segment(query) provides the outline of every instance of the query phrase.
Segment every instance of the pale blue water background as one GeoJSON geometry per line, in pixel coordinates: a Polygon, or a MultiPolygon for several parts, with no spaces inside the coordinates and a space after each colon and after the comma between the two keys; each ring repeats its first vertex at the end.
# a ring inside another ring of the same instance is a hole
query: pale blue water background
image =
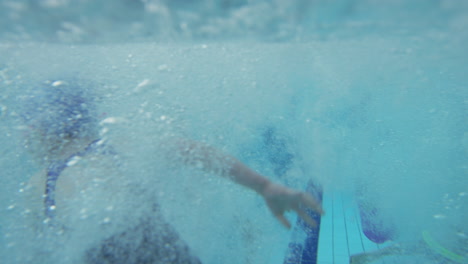
{"type": "MultiPolygon", "coordinates": [[[[364,185],[369,190],[365,195],[381,207],[387,220],[396,223],[400,240],[412,240],[423,229],[436,229],[445,235],[440,238],[447,246],[455,242],[454,236],[468,235],[466,223],[468,183],[467,177],[468,23],[468,6],[465,1],[269,1],[72,1],[62,0],[28,1],[5,1],[0,1],[0,135],[1,152],[0,205],[1,259],[12,264],[24,252],[23,245],[28,243],[18,233],[15,221],[24,215],[17,204],[23,183],[38,169],[22,146],[22,134],[18,114],[18,105],[31,84],[69,72],[97,83],[101,97],[101,112],[131,121],[108,127],[109,136],[130,159],[128,170],[144,179],[154,177],[155,166],[150,147],[159,133],[174,132],[205,141],[237,156],[258,171],[295,188],[304,188],[310,176],[330,190],[351,189],[364,185]],[[261,148],[261,135],[266,127],[273,127],[286,139],[288,151],[294,154],[293,165],[283,178],[276,178],[261,148]]],[[[260,198],[222,179],[200,175],[188,170],[164,172],[158,187],[164,212],[204,263],[281,263],[290,235],[270,215],[260,198]]]]}

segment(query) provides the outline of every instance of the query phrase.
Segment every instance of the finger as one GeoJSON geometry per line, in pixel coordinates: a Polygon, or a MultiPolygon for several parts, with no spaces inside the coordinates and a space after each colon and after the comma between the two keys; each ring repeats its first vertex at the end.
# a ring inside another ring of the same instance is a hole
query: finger
{"type": "Polygon", "coordinates": [[[288,229],[292,228],[291,227],[291,226],[288,220],[281,214],[277,215],[276,214],[276,218],[288,229]]]}
{"type": "Polygon", "coordinates": [[[301,201],[303,205],[313,210],[321,215],[325,214],[325,213],[320,204],[313,198],[310,195],[306,193],[301,193],[301,201]]]}
{"type": "Polygon", "coordinates": [[[313,227],[316,227],[317,225],[316,221],[311,218],[304,210],[296,210],[296,211],[301,218],[309,225],[313,227]]]}

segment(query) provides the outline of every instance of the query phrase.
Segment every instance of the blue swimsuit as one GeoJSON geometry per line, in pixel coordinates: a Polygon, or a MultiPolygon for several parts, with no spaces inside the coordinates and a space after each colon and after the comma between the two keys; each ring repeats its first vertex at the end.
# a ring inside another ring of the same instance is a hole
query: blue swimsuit
{"type": "MultiPolygon", "coordinates": [[[[84,262],[88,264],[139,264],[143,263],[154,264],[201,264],[199,259],[191,254],[188,247],[171,225],[164,220],[160,214],[157,204],[153,204],[153,208],[148,217],[144,217],[138,221],[136,225],[130,227],[122,232],[113,235],[109,237],[88,249],[84,256],[84,262]]],[[[44,203],[45,209],[45,214],[48,219],[53,219],[55,214],[55,195],[56,183],[63,170],[70,166],[74,159],[85,156],[91,153],[95,153],[99,151],[105,154],[117,155],[114,150],[103,144],[103,140],[98,139],[90,143],[86,148],[79,152],[73,154],[66,159],[51,162],[47,169],[47,174],[44,203]]]]}
{"type": "Polygon", "coordinates": [[[45,212],[46,217],[50,219],[54,218],[55,202],[55,195],[56,183],[60,175],[65,168],[67,168],[72,160],[78,157],[82,157],[92,152],[97,151],[102,144],[104,140],[97,139],[92,142],[83,150],[79,152],[73,154],[65,160],[59,160],[51,162],[47,169],[47,176],[45,190],[45,196],[44,200],[45,212]]]}

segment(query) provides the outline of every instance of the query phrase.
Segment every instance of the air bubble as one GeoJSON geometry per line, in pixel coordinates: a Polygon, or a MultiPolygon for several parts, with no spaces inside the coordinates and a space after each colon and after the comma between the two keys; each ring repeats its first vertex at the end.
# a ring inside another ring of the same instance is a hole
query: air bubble
{"type": "Polygon", "coordinates": [[[106,134],[109,130],[107,127],[105,127],[101,129],[100,134],[101,136],[106,134]]]}
{"type": "Polygon", "coordinates": [[[81,160],[81,157],[77,156],[74,156],[71,160],[67,162],[67,166],[71,167],[72,166],[73,166],[81,160]]]}
{"type": "Polygon", "coordinates": [[[127,121],[125,118],[117,117],[110,117],[103,119],[100,123],[100,125],[111,124],[123,123],[127,121]]]}
{"type": "Polygon", "coordinates": [[[59,87],[57,86],[63,85],[66,83],[62,81],[54,81],[51,85],[54,87],[59,87]]]}
{"type": "Polygon", "coordinates": [[[445,219],[447,217],[445,215],[441,214],[440,214],[433,215],[433,218],[435,219],[442,220],[440,219],[445,219]]]}
{"type": "Polygon", "coordinates": [[[145,79],[142,81],[135,87],[134,92],[136,93],[141,92],[144,87],[148,86],[149,83],[150,85],[150,81],[149,79],[145,79]]]}
{"type": "Polygon", "coordinates": [[[159,70],[157,71],[167,71],[169,69],[168,65],[164,64],[160,65],[159,65],[157,69],[159,70]]]}

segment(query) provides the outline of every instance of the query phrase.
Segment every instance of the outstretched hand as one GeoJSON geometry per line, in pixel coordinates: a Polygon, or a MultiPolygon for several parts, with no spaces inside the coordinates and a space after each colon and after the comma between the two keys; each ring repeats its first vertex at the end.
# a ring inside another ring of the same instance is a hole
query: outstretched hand
{"type": "Polygon", "coordinates": [[[307,193],[294,190],[278,184],[273,183],[269,183],[263,190],[262,194],[270,210],[273,214],[288,230],[291,226],[288,220],[284,216],[284,212],[293,210],[306,222],[310,225],[315,227],[318,224],[306,213],[306,209],[310,209],[321,215],[324,213],[319,203],[307,193]]]}
{"type": "Polygon", "coordinates": [[[263,196],[272,214],[288,229],[292,226],[284,216],[284,212],[293,210],[306,222],[313,227],[317,225],[313,219],[306,213],[306,209],[310,209],[321,215],[324,213],[319,203],[307,193],[294,190],[270,181],[265,177],[259,174],[245,165],[234,157],[225,154],[205,144],[185,139],[181,139],[176,142],[178,147],[178,153],[182,156],[185,163],[198,166],[200,163],[205,171],[218,172],[220,164],[230,165],[228,170],[222,170],[221,175],[227,176],[232,180],[237,183],[255,191],[263,196]]]}

